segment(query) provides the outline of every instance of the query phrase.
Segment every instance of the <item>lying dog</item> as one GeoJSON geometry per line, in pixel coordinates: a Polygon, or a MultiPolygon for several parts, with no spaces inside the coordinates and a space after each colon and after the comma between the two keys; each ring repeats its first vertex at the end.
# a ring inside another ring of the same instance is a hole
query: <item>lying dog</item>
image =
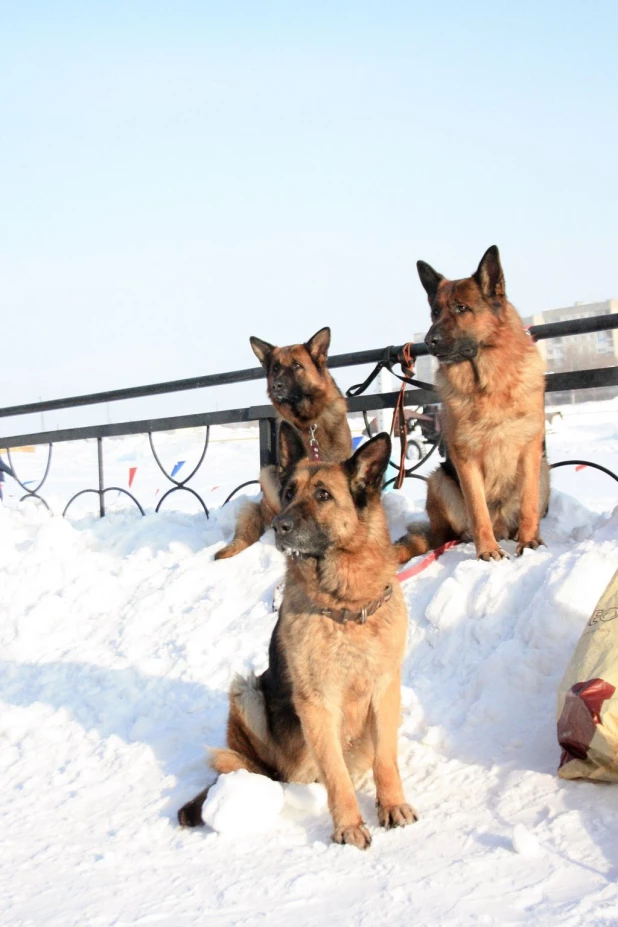
{"type": "Polygon", "coordinates": [[[536,549],[543,542],[539,533],[539,520],[547,511],[549,492],[549,470],[544,451],[544,365],[537,348],[525,330],[517,312],[507,300],[498,247],[492,246],[485,253],[474,276],[459,280],[447,280],[422,260],[416,265],[431,308],[432,325],[425,339],[430,351],[440,362],[435,384],[442,401],[442,433],[447,452],[446,460],[428,479],[426,510],[429,517],[429,530],[413,524],[397,544],[400,562],[451,540],[474,538],[478,559],[497,560],[507,555],[497,542],[504,538],[518,538],[517,556],[526,548],[536,549]]]}
{"type": "MultiPolygon", "coordinates": [[[[347,404],[326,366],[330,337],[330,328],[322,328],[307,343],[278,348],[255,337],[250,338],[252,349],[267,372],[267,393],[280,418],[295,426],[311,459],[332,462],[344,461],[352,454],[352,440],[347,418],[347,404]]],[[[263,495],[260,503],[246,502],[240,512],[232,542],[214,554],[217,560],[234,556],[257,541],[268,527],[279,510],[279,479],[275,466],[262,468],[260,480],[263,495]]]]}
{"type": "MultiPolygon", "coordinates": [[[[404,826],[416,820],[416,814],[404,797],[397,762],[397,734],[400,710],[400,671],[407,630],[407,613],[395,571],[395,560],[380,496],[383,477],[390,455],[390,438],[382,433],[358,449],[354,456],[342,464],[312,463],[297,432],[284,421],[280,433],[280,456],[282,471],[282,510],[274,521],[277,547],[288,556],[283,604],[269,646],[269,667],[260,677],[236,678],[231,688],[226,748],[212,751],[211,764],[219,774],[244,769],[283,781],[324,782],[334,825],[333,840],[365,849],[372,841],[356,800],[353,781],[372,767],[376,786],[379,823],[385,827],[404,826]]],[[[201,811],[207,788],[178,812],[181,826],[202,825],[201,811]]]]}

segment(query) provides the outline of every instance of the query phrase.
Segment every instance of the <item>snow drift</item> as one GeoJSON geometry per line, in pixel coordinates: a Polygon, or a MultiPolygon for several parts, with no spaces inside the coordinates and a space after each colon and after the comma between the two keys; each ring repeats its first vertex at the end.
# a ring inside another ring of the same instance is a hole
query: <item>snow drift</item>
{"type": "MultiPolygon", "coordinates": [[[[504,563],[477,563],[471,545],[456,547],[404,585],[410,621],[404,669],[400,764],[406,795],[421,815],[413,827],[387,832],[378,828],[370,788],[358,796],[374,840],[367,853],[330,844],[331,821],[320,792],[269,796],[265,827],[258,833],[179,830],[176,809],[210,780],[203,746],[224,743],[228,684],[236,672],[263,671],[273,623],[272,596],[285,567],[270,534],[235,560],[213,563],[213,553],[229,537],[236,503],[205,516],[172,511],[144,516],[123,508],[102,520],[80,513],[72,521],[49,515],[31,502],[0,509],[0,771],[0,904],[2,925],[190,925],[387,924],[406,925],[528,924],[598,927],[618,923],[618,790],[611,786],[557,779],[556,689],[586,620],[618,563],[618,512],[612,480],[587,476],[579,501],[556,488],[542,533],[549,546],[504,563]]],[[[591,432],[610,465],[618,460],[618,436],[609,411],[591,432]]],[[[385,497],[394,535],[415,505],[403,493],[385,497]]]]}

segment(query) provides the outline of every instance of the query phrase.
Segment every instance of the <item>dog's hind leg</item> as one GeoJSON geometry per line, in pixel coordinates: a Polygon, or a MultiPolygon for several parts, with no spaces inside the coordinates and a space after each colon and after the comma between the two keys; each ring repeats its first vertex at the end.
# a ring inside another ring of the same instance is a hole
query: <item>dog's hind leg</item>
{"type": "Polygon", "coordinates": [[[464,499],[460,489],[455,482],[439,468],[431,474],[428,480],[426,507],[429,523],[413,523],[407,526],[405,535],[395,542],[394,546],[399,563],[404,563],[413,557],[423,554],[451,540],[457,540],[465,530],[466,516],[464,499]]]}
{"type": "Polygon", "coordinates": [[[218,560],[233,557],[257,542],[270,525],[274,517],[278,514],[280,507],[278,496],[278,484],[275,466],[269,466],[262,469],[260,473],[260,482],[263,493],[263,499],[259,502],[247,501],[240,510],[233,540],[215,554],[214,559],[218,560]]]}
{"type": "Polygon", "coordinates": [[[449,541],[465,538],[470,531],[469,517],[466,510],[465,501],[460,486],[442,468],[438,468],[428,479],[428,484],[426,508],[430,523],[430,540],[432,548],[436,548],[449,541]]]}
{"type": "Polygon", "coordinates": [[[263,515],[262,503],[247,501],[240,510],[233,540],[227,545],[215,553],[214,559],[218,560],[230,558],[238,554],[259,540],[266,527],[263,515]]]}
{"type": "Polygon", "coordinates": [[[243,769],[275,779],[279,779],[273,756],[273,746],[268,728],[265,700],[260,681],[252,672],[248,677],[236,676],[231,685],[229,695],[230,707],[227,726],[227,747],[210,751],[210,765],[219,775],[243,769]]]}
{"type": "Polygon", "coordinates": [[[421,554],[426,553],[431,549],[429,538],[429,526],[425,523],[413,523],[406,526],[406,533],[393,544],[396,555],[397,562],[401,564],[405,563],[412,558],[421,554]]]}

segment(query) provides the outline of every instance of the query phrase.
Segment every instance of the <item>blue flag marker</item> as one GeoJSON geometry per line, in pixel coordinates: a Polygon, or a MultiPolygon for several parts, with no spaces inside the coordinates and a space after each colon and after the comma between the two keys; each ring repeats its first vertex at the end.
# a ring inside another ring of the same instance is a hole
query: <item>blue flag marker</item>
{"type": "Polygon", "coordinates": [[[172,471],[171,475],[172,479],[179,471],[184,464],[185,462],[183,459],[182,461],[178,461],[175,465],[172,471]]]}

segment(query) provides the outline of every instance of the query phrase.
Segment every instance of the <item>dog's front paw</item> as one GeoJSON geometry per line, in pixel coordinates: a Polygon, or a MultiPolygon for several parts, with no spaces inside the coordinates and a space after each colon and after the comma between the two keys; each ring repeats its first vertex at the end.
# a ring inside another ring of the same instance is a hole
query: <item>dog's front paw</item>
{"type": "Polygon", "coordinates": [[[477,559],[487,562],[493,560],[498,561],[505,558],[508,558],[508,553],[498,546],[494,549],[481,551],[477,556],[477,559]]]}
{"type": "Polygon", "coordinates": [[[527,541],[519,541],[516,550],[515,555],[518,557],[522,555],[524,549],[528,549],[535,550],[540,546],[546,546],[546,545],[542,538],[537,535],[537,536],[527,541]]]}
{"type": "Polygon", "coordinates": [[[340,844],[348,844],[356,847],[362,850],[367,849],[371,843],[371,836],[368,829],[362,821],[359,825],[344,826],[336,828],[332,836],[333,841],[340,844]]]}
{"type": "Polygon", "coordinates": [[[383,805],[378,801],[377,806],[378,818],[380,825],[386,828],[402,827],[414,823],[418,820],[418,814],[412,806],[406,803],[390,805],[383,805]]]}

